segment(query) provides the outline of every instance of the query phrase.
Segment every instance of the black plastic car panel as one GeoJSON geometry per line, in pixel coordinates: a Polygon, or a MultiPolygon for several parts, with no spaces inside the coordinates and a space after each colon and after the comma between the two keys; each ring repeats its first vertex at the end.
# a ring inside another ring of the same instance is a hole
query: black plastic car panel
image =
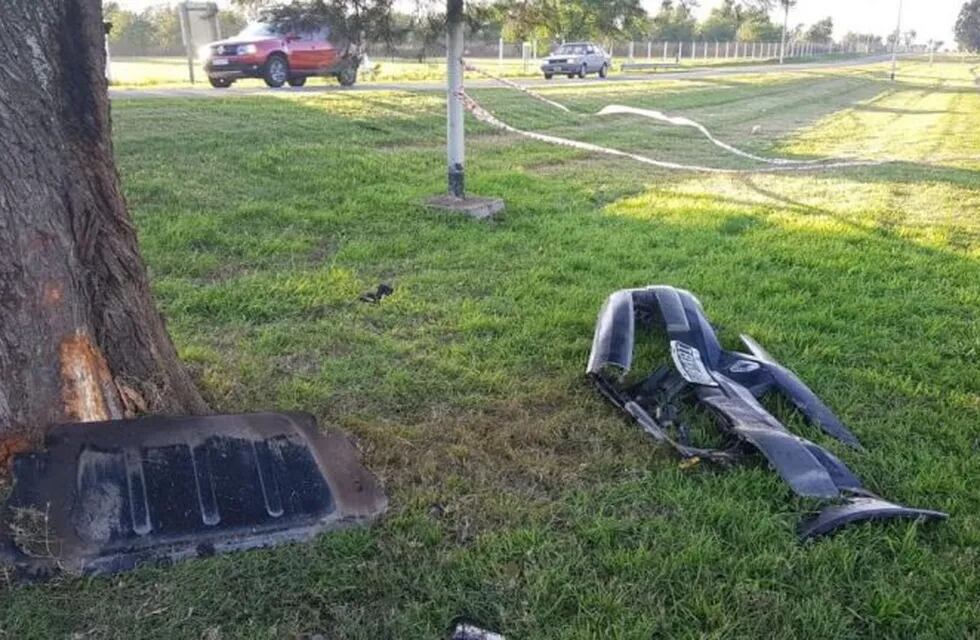
{"type": "Polygon", "coordinates": [[[386,498],[377,481],[358,461],[356,451],[344,435],[335,431],[320,432],[313,417],[293,412],[197,417],[160,417],[61,425],[48,432],[45,451],[15,457],[13,493],[0,511],[0,557],[28,577],[42,577],[57,569],[86,574],[113,573],[147,562],[168,562],[226,551],[309,539],[321,531],[371,521],[386,510],[386,498]]]}
{"type": "Polygon", "coordinates": [[[669,286],[651,286],[646,288],[621,290],[610,295],[600,311],[586,373],[602,395],[636,421],[651,437],[674,448],[681,456],[727,463],[739,459],[747,446],[760,452],[796,494],[825,501],[830,505],[799,530],[803,539],[823,535],[852,522],[890,518],[945,519],[945,513],[904,507],[879,498],[863,487],[856,475],[828,449],[792,433],[758,401],[772,391],[783,395],[811,422],[836,439],[857,450],[863,450],[857,437],[797,375],[774,360],[762,347],[748,336],[741,336],[749,354],[723,349],[697,298],[689,292],[669,286]],[[660,368],[637,384],[625,385],[622,380],[633,364],[633,352],[639,331],[651,332],[658,329],[666,336],[670,350],[670,365],[660,368]],[[679,405],[693,402],[709,409],[721,434],[728,438],[729,444],[720,450],[692,445],[688,428],[679,417],[679,405]]]}

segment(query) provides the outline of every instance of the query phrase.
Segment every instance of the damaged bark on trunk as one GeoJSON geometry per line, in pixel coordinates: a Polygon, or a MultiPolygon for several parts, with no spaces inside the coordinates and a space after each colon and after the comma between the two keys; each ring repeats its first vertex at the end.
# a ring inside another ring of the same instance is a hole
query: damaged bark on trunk
{"type": "Polygon", "coordinates": [[[202,413],[208,409],[180,362],[152,299],[135,232],[120,189],[113,158],[100,0],[7,0],[0,23],[0,438],[18,431],[37,438],[46,427],[59,422],[113,419],[145,412],[202,413]]]}

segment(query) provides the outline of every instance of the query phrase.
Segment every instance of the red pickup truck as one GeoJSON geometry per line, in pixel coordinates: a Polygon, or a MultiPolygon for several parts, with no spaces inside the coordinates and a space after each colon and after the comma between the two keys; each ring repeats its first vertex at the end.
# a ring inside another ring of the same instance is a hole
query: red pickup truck
{"type": "Polygon", "coordinates": [[[238,78],[262,78],[269,87],[280,87],[286,83],[294,87],[302,86],[310,76],[335,76],[343,86],[350,86],[356,82],[359,57],[356,52],[346,51],[334,46],[328,39],[329,33],[327,28],[305,31],[285,32],[265,23],[252,23],[236,36],[206,45],[200,52],[210,84],[216,88],[227,88],[238,78]]]}

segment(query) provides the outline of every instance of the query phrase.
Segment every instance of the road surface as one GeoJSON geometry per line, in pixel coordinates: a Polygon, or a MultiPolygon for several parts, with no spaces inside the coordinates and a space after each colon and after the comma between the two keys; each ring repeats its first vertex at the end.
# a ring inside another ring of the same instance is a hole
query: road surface
{"type": "MultiPolygon", "coordinates": [[[[111,99],[124,98],[148,99],[157,98],[215,98],[317,94],[345,91],[446,91],[445,81],[406,81],[402,82],[372,82],[359,84],[347,88],[331,84],[293,88],[287,87],[275,89],[260,86],[232,87],[225,89],[213,89],[205,83],[190,87],[110,88],[109,94],[111,99]]],[[[604,79],[592,76],[585,79],[556,78],[549,81],[542,78],[508,78],[513,81],[530,88],[575,85],[592,85],[612,83],[648,82],[652,80],[713,78],[722,76],[830,69],[881,63],[889,60],[891,56],[872,56],[861,58],[823,62],[694,68],[688,71],[677,71],[640,74],[614,74],[604,79]]],[[[485,79],[478,79],[471,73],[466,83],[467,88],[488,88],[501,86],[496,81],[485,79]]]]}

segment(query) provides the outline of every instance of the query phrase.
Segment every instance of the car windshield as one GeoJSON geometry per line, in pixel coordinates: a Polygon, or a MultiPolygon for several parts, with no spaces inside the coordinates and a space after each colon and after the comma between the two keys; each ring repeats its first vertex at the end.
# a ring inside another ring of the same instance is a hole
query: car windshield
{"type": "Polygon", "coordinates": [[[249,24],[235,37],[243,38],[272,37],[278,35],[278,31],[273,26],[266,23],[258,23],[253,23],[249,24]]]}
{"type": "Polygon", "coordinates": [[[581,44],[567,44],[559,47],[556,53],[561,54],[567,54],[565,55],[573,54],[578,55],[585,54],[587,50],[587,45],[581,44]]]}

